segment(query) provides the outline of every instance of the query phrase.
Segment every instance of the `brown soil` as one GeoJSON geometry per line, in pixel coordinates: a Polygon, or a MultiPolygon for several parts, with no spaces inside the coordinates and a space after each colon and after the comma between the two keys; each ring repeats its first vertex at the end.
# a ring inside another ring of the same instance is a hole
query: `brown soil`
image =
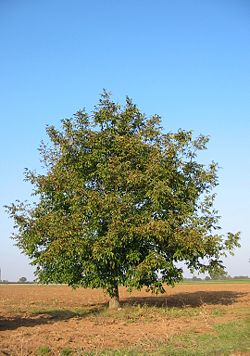
{"type": "Polygon", "coordinates": [[[74,290],[65,286],[9,285],[0,285],[0,355],[22,356],[31,355],[37,355],[37,350],[43,346],[49,347],[54,355],[59,355],[62,348],[71,348],[82,352],[93,351],[97,353],[104,349],[123,348],[133,346],[140,346],[147,351],[156,344],[164,341],[171,336],[189,331],[200,333],[211,331],[214,323],[230,321],[241,317],[250,305],[250,284],[201,284],[199,285],[179,285],[174,288],[167,288],[167,293],[159,296],[152,296],[144,291],[128,294],[124,288],[120,288],[120,295],[123,307],[120,311],[106,312],[106,304],[109,298],[100,290],[80,289],[74,290]],[[185,309],[191,312],[185,313],[185,309]]]}

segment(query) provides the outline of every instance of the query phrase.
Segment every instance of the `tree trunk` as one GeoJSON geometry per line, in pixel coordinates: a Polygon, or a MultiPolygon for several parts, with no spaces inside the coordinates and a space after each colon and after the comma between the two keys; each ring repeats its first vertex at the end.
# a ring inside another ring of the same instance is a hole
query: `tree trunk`
{"type": "Polygon", "coordinates": [[[116,310],[118,310],[120,308],[119,295],[118,285],[117,284],[114,288],[113,295],[110,300],[109,303],[109,309],[116,310]]]}

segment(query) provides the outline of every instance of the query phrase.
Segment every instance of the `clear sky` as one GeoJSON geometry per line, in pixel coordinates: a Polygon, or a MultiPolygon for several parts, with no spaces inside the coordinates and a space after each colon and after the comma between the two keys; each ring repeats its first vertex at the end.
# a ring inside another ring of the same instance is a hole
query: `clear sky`
{"type": "Polygon", "coordinates": [[[123,102],[126,95],[132,97],[142,111],[149,115],[156,113],[162,116],[164,129],[171,132],[179,128],[193,129],[195,133],[203,133],[211,136],[208,149],[202,156],[203,162],[217,161],[220,166],[216,205],[222,217],[221,221],[222,231],[242,231],[241,248],[234,257],[225,260],[230,275],[250,275],[250,190],[250,0],[125,0],[45,0],[41,1],[23,0],[0,0],[0,118],[1,122],[0,141],[1,148],[0,165],[0,265],[3,279],[16,280],[23,275],[32,280],[32,270],[26,257],[20,254],[9,237],[13,229],[12,222],[5,213],[3,206],[19,199],[28,199],[32,187],[23,181],[24,167],[40,169],[38,149],[41,139],[45,138],[45,125],[52,124],[58,126],[62,118],[69,117],[79,109],[85,107],[90,111],[97,102],[103,87],[110,90],[117,101],[123,102]]]}

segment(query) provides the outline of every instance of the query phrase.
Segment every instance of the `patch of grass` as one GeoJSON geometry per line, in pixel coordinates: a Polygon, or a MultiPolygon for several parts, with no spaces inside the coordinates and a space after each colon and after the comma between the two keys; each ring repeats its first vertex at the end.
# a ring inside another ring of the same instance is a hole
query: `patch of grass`
{"type": "Polygon", "coordinates": [[[220,308],[216,308],[211,311],[211,315],[214,316],[218,317],[222,316],[226,314],[226,311],[220,308]]]}
{"type": "Polygon", "coordinates": [[[250,319],[245,320],[236,321],[225,324],[219,324],[214,327],[214,334],[205,334],[201,335],[191,334],[182,335],[171,338],[166,346],[161,348],[160,352],[154,354],[171,355],[201,356],[206,355],[230,355],[234,352],[250,352],[250,319]]]}
{"type": "Polygon", "coordinates": [[[42,346],[38,348],[37,353],[38,356],[45,355],[46,355],[50,354],[51,350],[48,346],[42,346]]]}
{"type": "Polygon", "coordinates": [[[157,320],[159,317],[170,318],[192,317],[196,316],[200,314],[200,308],[184,307],[186,308],[170,307],[161,307],[153,306],[145,304],[132,305],[128,304],[124,304],[120,310],[115,312],[108,309],[103,310],[102,315],[108,318],[130,322],[136,322],[145,320],[146,321],[153,320],[157,320]]]}
{"type": "Polygon", "coordinates": [[[74,352],[71,348],[65,348],[60,351],[60,356],[68,356],[73,355],[73,351],[74,352]]]}
{"type": "Polygon", "coordinates": [[[142,352],[141,352],[134,350],[123,349],[119,350],[108,350],[101,352],[88,352],[80,353],[81,356],[119,356],[132,356],[143,355],[147,356],[150,354],[142,352]]]}

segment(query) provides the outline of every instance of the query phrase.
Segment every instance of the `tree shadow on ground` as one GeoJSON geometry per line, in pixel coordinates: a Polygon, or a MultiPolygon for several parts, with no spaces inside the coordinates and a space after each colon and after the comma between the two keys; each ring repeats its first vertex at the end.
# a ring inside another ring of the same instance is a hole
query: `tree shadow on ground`
{"type": "Polygon", "coordinates": [[[65,321],[74,318],[85,318],[91,316],[98,316],[105,308],[107,304],[104,303],[93,306],[88,307],[77,310],[61,309],[38,310],[33,312],[31,316],[18,316],[2,318],[0,314],[0,331],[9,330],[14,330],[20,327],[32,327],[44,324],[52,324],[58,321],[65,321]]]}
{"type": "MultiPolygon", "coordinates": [[[[166,296],[131,297],[124,299],[121,303],[121,305],[144,305],[162,308],[172,308],[199,307],[203,305],[231,305],[237,302],[239,298],[243,297],[247,293],[227,291],[215,291],[211,292],[205,291],[198,291],[196,292],[178,293],[174,295],[166,296]]],[[[91,316],[99,316],[107,307],[107,303],[102,303],[75,310],[63,309],[38,310],[26,316],[18,316],[2,318],[0,314],[0,331],[10,330],[14,330],[21,327],[33,327],[44,324],[52,324],[58,321],[65,321],[74,318],[85,318],[91,316]]]]}
{"type": "Polygon", "coordinates": [[[239,298],[244,296],[246,293],[239,292],[225,291],[215,291],[211,292],[205,291],[199,291],[191,293],[190,292],[184,293],[179,293],[174,295],[166,296],[162,296],[136,297],[129,297],[123,302],[127,304],[138,305],[138,304],[159,307],[172,308],[199,307],[203,305],[231,305],[235,303],[239,298]]]}

